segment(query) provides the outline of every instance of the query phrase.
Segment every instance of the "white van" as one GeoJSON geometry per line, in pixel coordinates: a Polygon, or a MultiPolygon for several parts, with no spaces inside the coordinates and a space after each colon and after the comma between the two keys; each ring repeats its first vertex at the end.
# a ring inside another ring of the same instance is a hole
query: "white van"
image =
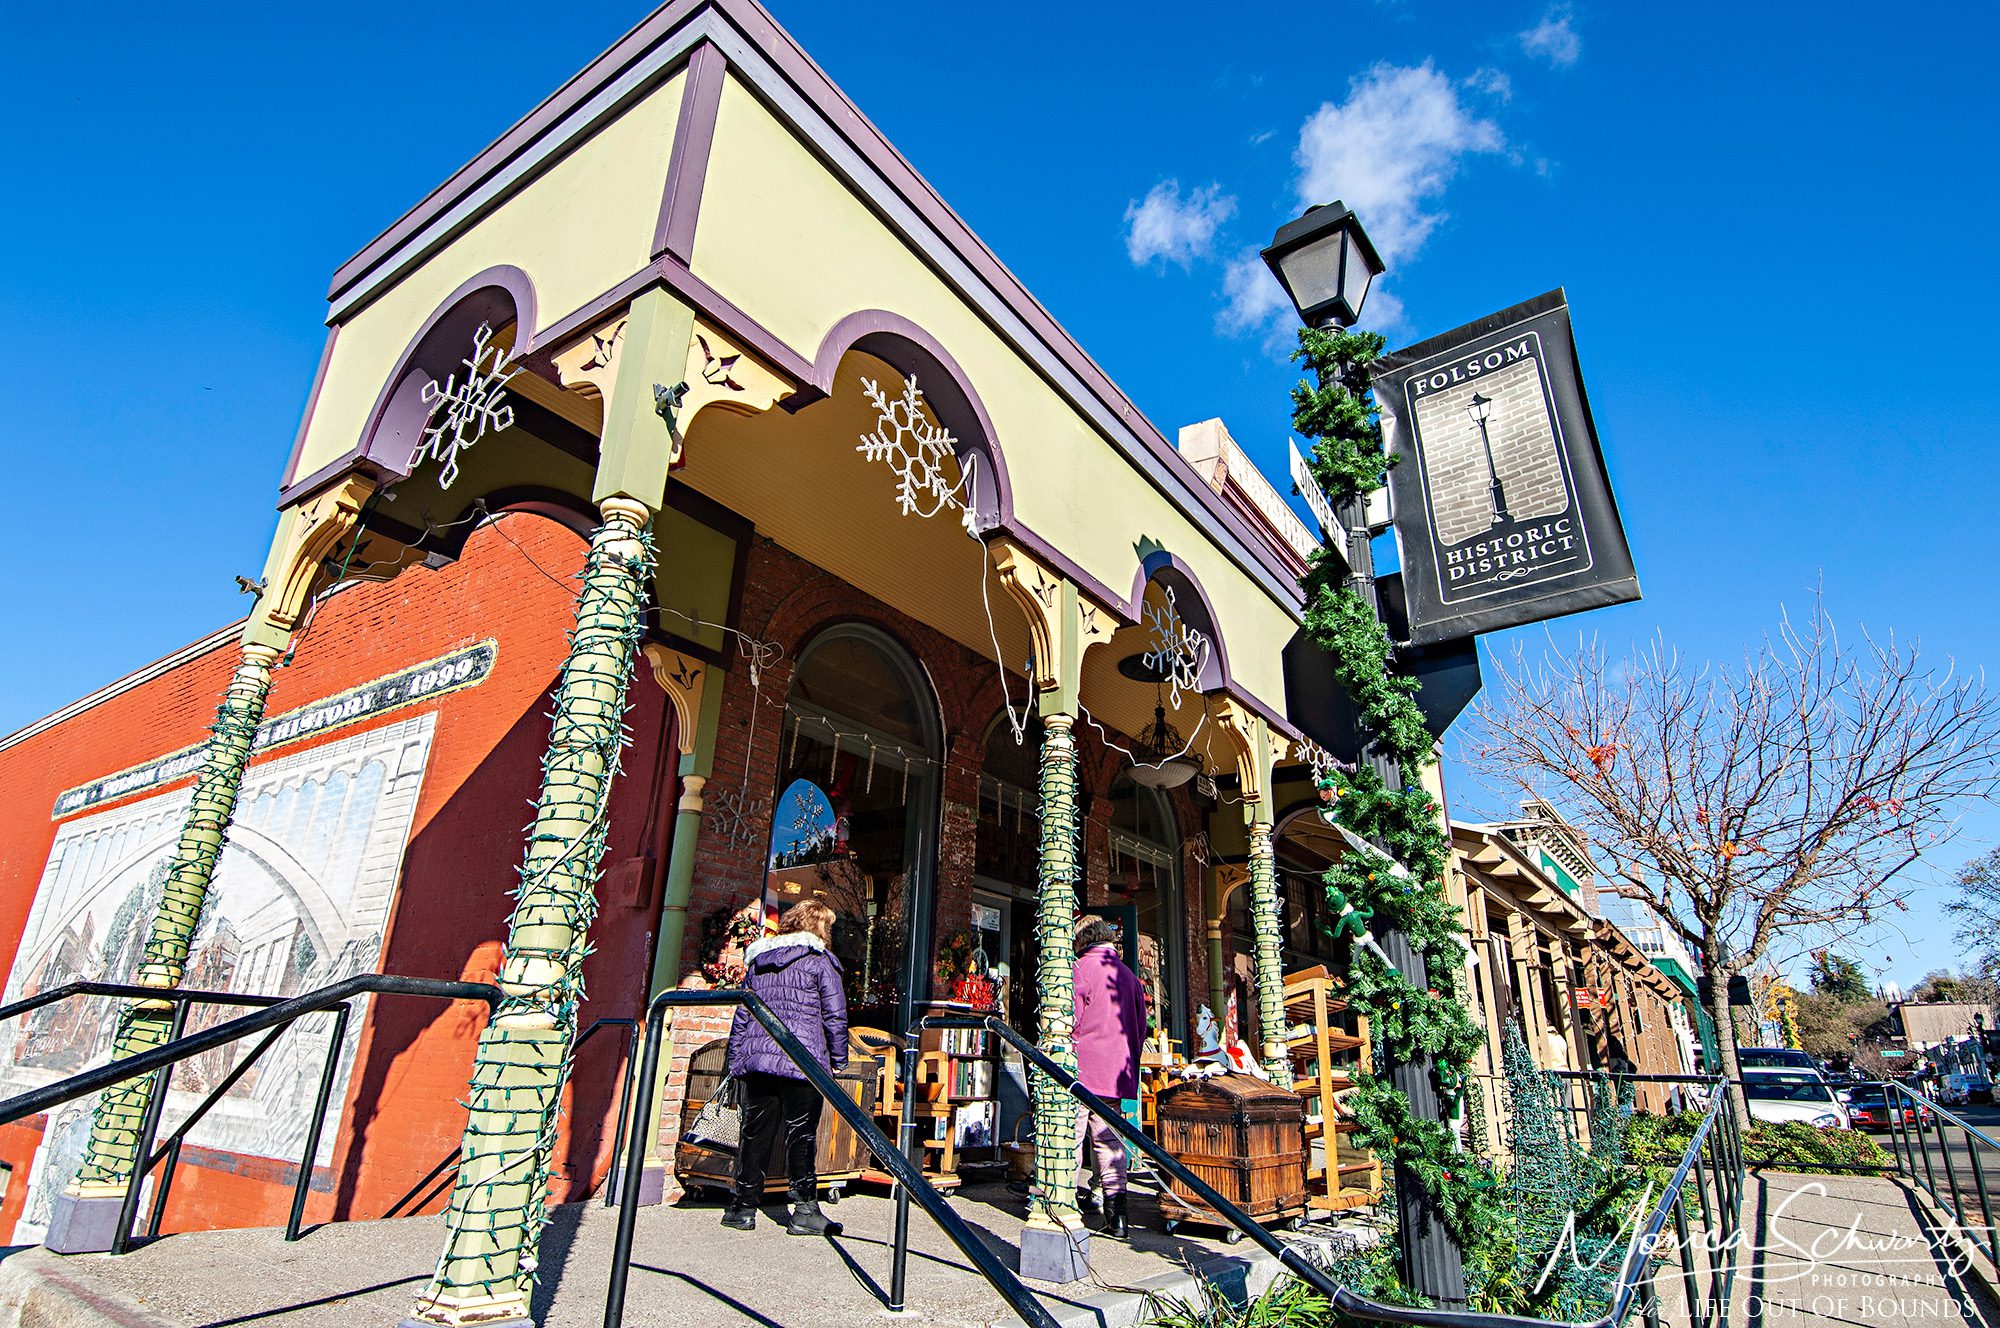
{"type": "Polygon", "coordinates": [[[1831,1087],[1817,1071],[1800,1069],[1746,1069],[1742,1076],[1742,1085],[1752,1119],[1775,1122],[1798,1121],[1818,1127],[1852,1128],[1848,1112],[1831,1087]]]}

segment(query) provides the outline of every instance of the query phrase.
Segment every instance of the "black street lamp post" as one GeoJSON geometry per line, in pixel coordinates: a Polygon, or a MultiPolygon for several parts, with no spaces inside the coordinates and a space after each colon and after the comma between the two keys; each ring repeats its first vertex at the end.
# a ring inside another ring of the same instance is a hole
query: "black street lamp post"
{"type": "Polygon", "coordinates": [[[1473,424],[1479,431],[1490,483],[1490,496],[1497,523],[1509,520],[1503,487],[1498,475],[1491,447],[1488,423],[1492,401],[1476,391],[1467,406],[1467,413],[1473,424]]]}
{"type": "MultiPolygon", "coordinates": [[[[1279,229],[1263,257],[1308,327],[1346,327],[1355,322],[1373,280],[1384,271],[1384,264],[1351,210],[1338,202],[1316,207],[1279,229]]],[[[1463,1309],[1468,1303],[1460,1249],[1443,1224],[1430,1197],[1409,1168],[1395,1168],[1399,1262],[1406,1287],[1446,1309],[1463,1309]]],[[[1380,599],[1374,576],[1365,499],[1343,501],[1337,514],[1343,524],[1351,587],[1379,617],[1380,599]]],[[[1443,1119],[1427,1055],[1389,1066],[1390,1083],[1404,1095],[1416,1117],[1429,1120],[1443,1119]]],[[[1424,958],[1400,931],[1386,931],[1378,937],[1385,956],[1419,991],[1429,986],[1424,958]]],[[[1394,762],[1371,750],[1366,757],[1388,788],[1400,787],[1403,779],[1394,762]]]]}

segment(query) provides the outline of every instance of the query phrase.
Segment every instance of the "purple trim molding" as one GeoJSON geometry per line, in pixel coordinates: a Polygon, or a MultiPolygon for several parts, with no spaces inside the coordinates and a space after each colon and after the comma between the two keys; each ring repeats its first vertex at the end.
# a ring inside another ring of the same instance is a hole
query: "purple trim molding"
{"type": "Polygon", "coordinates": [[[338,301],[365,280],[383,280],[478,218],[482,210],[567,146],[554,132],[576,113],[605,114],[618,99],[639,95],[669,74],[696,43],[719,46],[730,67],[857,189],[910,244],[1079,410],[1111,438],[1168,499],[1211,526],[1227,554],[1279,601],[1295,607],[1302,601],[1292,572],[1264,536],[1189,472],[1172,446],[797,44],[755,0],[675,0],[655,11],[336,273],[330,297],[338,301]]]}
{"type": "Polygon", "coordinates": [[[1184,561],[1175,555],[1161,548],[1142,560],[1135,578],[1130,606],[1134,622],[1142,620],[1144,595],[1150,583],[1157,580],[1176,591],[1175,601],[1177,612],[1207,635],[1211,648],[1198,682],[1200,691],[1235,690],[1227,659],[1226,647],[1216,623],[1212,602],[1198,579],[1184,561]],[[1188,604],[1188,591],[1194,603],[1188,604]]]}
{"type": "Polygon", "coordinates": [[[1185,510],[1200,511],[1238,547],[1224,550],[1281,602],[1296,606],[1303,602],[1296,580],[1263,536],[1193,475],[1175,449],[883,135],[755,0],[706,0],[741,32],[748,46],[738,51],[722,36],[733,69],[811,139],[813,127],[786,105],[779,86],[765,86],[758,66],[766,61],[783,89],[793,92],[864,166],[876,174],[909,215],[902,216],[820,140],[815,145],[939,271],[940,275],[994,323],[996,330],[1109,436],[1122,441],[1129,456],[1168,499],[1185,510]],[[917,227],[930,230],[944,253],[925,243],[917,227]]]}
{"type": "MultiPolygon", "coordinates": [[[[531,155],[545,133],[640,64],[691,17],[712,4],[714,0],[673,0],[661,6],[446,180],[336,270],[328,292],[329,302],[336,302],[376,266],[511,165],[531,155]]],[[[671,61],[654,75],[664,78],[675,65],[671,61]]]]}
{"type": "Polygon", "coordinates": [[[787,405],[794,410],[824,395],[815,384],[816,368],[796,350],[674,258],[667,255],[650,269],[654,279],[692,306],[759,359],[812,393],[801,402],[797,393],[787,405]]]}
{"type": "Polygon", "coordinates": [[[327,372],[340,329],[338,325],[334,325],[329,330],[310,388],[309,393],[291,451],[281,479],[281,490],[291,485],[294,480],[309,428],[327,372]]]}
{"type": "Polygon", "coordinates": [[[536,298],[531,280],[518,268],[504,265],[490,268],[467,280],[434,309],[407,346],[381,388],[354,449],[306,479],[289,484],[279,493],[281,509],[335,476],[365,464],[387,477],[405,477],[429,410],[420,398],[424,385],[453,371],[466,353],[477,324],[487,321],[497,328],[511,321],[517,325],[517,352],[524,355],[535,349],[536,298]]]}
{"type": "Polygon", "coordinates": [[[360,453],[389,472],[405,476],[429,411],[420,399],[424,385],[451,372],[465,354],[475,328],[483,321],[497,328],[512,320],[517,325],[517,352],[525,353],[535,348],[536,301],[531,279],[518,267],[503,265],[487,269],[464,282],[434,310],[414,336],[383,387],[363,429],[360,453]]]}
{"type": "Polygon", "coordinates": [[[957,437],[961,461],[969,451],[983,457],[992,476],[992,492],[977,492],[978,507],[975,513],[981,531],[1013,519],[1012,494],[1006,463],[991,418],[962,368],[936,338],[919,325],[900,315],[880,310],[866,310],[847,315],[827,333],[814,357],[811,385],[821,394],[830,396],[840,359],[853,349],[875,356],[907,376],[923,375],[923,391],[942,424],[957,437]]]}
{"type": "Polygon", "coordinates": [[[699,210],[727,68],[726,57],[712,41],[703,40],[690,54],[674,140],[672,145],[662,206],[651,251],[655,259],[669,254],[684,264],[691,263],[699,210]]]}

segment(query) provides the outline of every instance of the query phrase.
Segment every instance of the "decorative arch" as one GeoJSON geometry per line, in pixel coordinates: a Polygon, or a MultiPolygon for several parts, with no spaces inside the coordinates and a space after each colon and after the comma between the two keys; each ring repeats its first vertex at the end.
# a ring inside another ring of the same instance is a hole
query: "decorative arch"
{"type": "Polygon", "coordinates": [[[974,509],[979,532],[1012,524],[1013,511],[1009,476],[991,418],[961,366],[930,332],[903,316],[881,310],[863,310],[842,318],[824,337],[812,363],[811,393],[800,393],[783,404],[793,411],[831,394],[838,365],[848,352],[855,349],[885,361],[906,376],[914,376],[939,423],[953,435],[961,463],[976,454],[982,479],[976,486],[974,509]]]}
{"type": "Polygon", "coordinates": [[[1206,636],[1210,647],[1198,681],[1199,690],[1208,693],[1232,689],[1232,679],[1227,660],[1226,644],[1218,628],[1211,600],[1187,564],[1177,556],[1164,549],[1155,549],[1142,558],[1134,583],[1130,604],[1132,621],[1144,621],[1144,599],[1149,585],[1155,583],[1173,591],[1176,611],[1183,620],[1206,636]]]}
{"type": "Polygon", "coordinates": [[[463,283],[432,312],[412,340],[385,383],[369,416],[358,449],[360,457],[396,477],[406,477],[430,409],[421,396],[424,386],[459,369],[478,327],[484,322],[497,331],[510,323],[517,326],[515,354],[531,351],[536,319],[536,299],[531,279],[518,267],[504,265],[486,269],[463,283]]]}

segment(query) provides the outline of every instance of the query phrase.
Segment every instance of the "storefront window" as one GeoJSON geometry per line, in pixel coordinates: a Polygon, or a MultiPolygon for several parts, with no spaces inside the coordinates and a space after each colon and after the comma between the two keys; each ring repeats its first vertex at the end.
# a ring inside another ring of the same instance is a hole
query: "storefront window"
{"type": "Polygon", "coordinates": [[[1173,1039],[1185,1041],[1187,1030],[1185,987],[1186,965],[1183,908],[1178,869],[1179,839],[1171,809],[1162,794],[1122,778],[1113,791],[1109,889],[1112,905],[1128,907],[1136,933],[1136,966],[1147,996],[1148,1034],[1164,1028],[1173,1039]]]}
{"type": "Polygon", "coordinates": [[[1032,719],[1020,743],[1016,743],[1005,720],[997,720],[987,738],[979,792],[975,869],[982,878],[1031,892],[1038,881],[1040,834],[1038,760],[1042,734],[1040,722],[1032,719]]]}
{"type": "Polygon", "coordinates": [[[929,693],[911,660],[887,637],[863,626],[842,626],[818,636],[801,658],[784,715],[765,896],[768,905],[780,911],[805,898],[818,898],[838,914],[833,944],[845,972],[851,1021],[856,1025],[900,1029],[909,1017],[912,1003],[930,996],[931,872],[937,845],[937,740],[929,693]]]}

